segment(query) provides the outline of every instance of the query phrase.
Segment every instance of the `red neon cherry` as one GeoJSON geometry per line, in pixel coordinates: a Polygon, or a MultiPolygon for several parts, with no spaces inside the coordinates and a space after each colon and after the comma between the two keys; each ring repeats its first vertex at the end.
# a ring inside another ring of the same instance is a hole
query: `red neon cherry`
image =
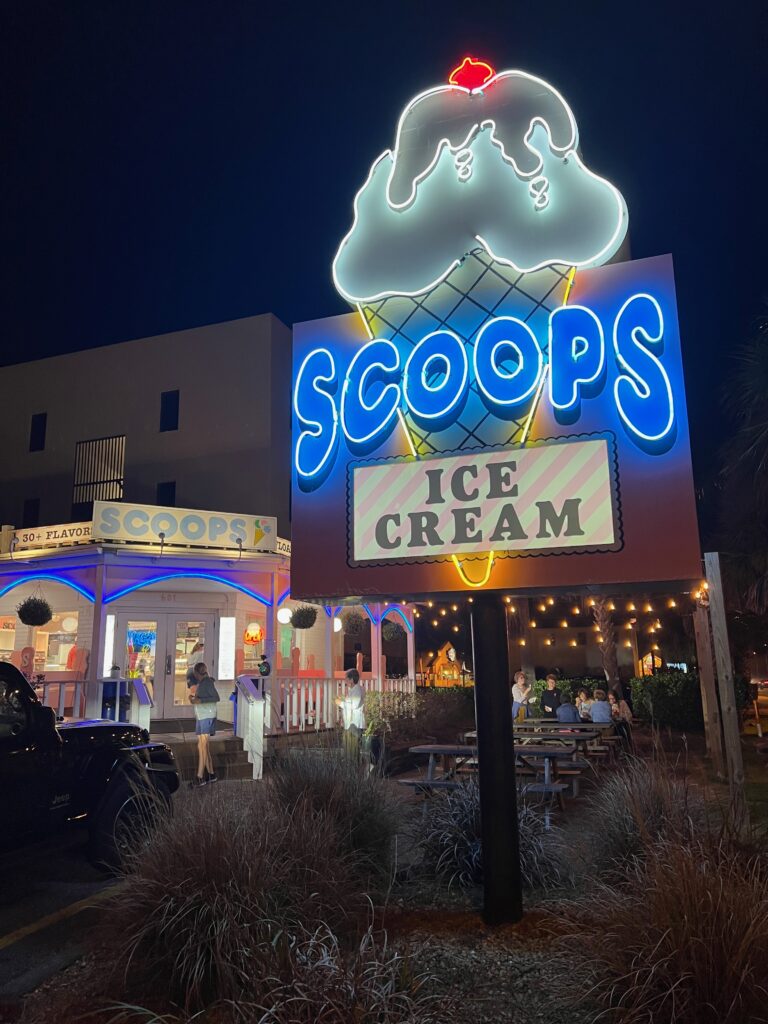
{"type": "Polygon", "coordinates": [[[449,77],[449,84],[458,85],[471,90],[478,89],[488,82],[495,74],[493,67],[486,62],[476,60],[468,56],[452,71],[449,77]]]}

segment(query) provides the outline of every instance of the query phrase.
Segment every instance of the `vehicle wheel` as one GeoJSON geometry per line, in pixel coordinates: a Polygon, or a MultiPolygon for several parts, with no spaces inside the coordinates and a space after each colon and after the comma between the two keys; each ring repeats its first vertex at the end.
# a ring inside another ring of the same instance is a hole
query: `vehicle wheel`
{"type": "Polygon", "coordinates": [[[154,789],[139,779],[124,779],[117,783],[100,808],[91,825],[90,833],[92,858],[97,862],[114,870],[121,868],[131,856],[141,852],[149,842],[160,815],[169,813],[170,798],[164,786],[154,789]]]}

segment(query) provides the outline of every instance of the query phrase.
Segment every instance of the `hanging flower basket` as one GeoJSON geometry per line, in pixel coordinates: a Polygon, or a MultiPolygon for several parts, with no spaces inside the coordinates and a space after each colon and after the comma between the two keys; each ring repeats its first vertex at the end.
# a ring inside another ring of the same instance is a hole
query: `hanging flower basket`
{"type": "Polygon", "coordinates": [[[299,630],[311,629],[315,624],[317,617],[317,608],[309,605],[305,605],[297,608],[293,611],[293,615],[291,621],[293,628],[299,630]]]}
{"type": "Polygon", "coordinates": [[[22,623],[28,626],[42,626],[48,623],[53,617],[53,613],[50,605],[43,597],[31,596],[22,601],[17,607],[17,615],[22,623]]]}
{"type": "Polygon", "coordinates": [[[402,624],[385,619],[382,625],[382,635],[385,641],[392,643],[399,641],[405,635],[405,630],[402,624]]]}
{"type": "Polygon", "coordinates": [[[345,635],[355,637],[361,636],[365,628],[366,619],[363,615],[357,612],[351,611],[344,615],[343,620],[343,627],[345,635]]]}

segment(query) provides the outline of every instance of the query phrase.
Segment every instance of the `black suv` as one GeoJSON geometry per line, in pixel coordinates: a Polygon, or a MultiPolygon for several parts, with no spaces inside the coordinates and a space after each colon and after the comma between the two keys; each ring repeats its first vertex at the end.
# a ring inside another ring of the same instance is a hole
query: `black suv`
{"type": "Polygon", "coordinates": [[[115,864],[139,821],[146,822],[147,810],[170,812],[170,796],[180,784],[172,750],[164,744],[150,742],[148,732],[134,725],[99,720],[57,724],[53,709],[42,705],[29,683],[14,665],[0,661],[0,847],[20,843],[26,836],[44,835],[69,822],[84,822],[89,830],[92,855],[100,862],[115,864]]]}

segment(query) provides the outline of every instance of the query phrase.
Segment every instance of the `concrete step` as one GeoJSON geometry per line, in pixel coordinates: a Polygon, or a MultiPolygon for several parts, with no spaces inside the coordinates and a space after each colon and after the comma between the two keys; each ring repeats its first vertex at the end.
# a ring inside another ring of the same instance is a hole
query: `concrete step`
{"type": "MultiPolygon", "coordinates": [[[[211,754],[215,772],[220,779],[224,780],[252,778],[253,766],[249,761],[240,739],[229,739],[217,741],[214,739],[211,743],[211,754]]],[[[186,742],[169,744],[173,750],[181,777],[184,781],[193,779],[197,769],[197,747],[195,743],[186,742]]]]}

